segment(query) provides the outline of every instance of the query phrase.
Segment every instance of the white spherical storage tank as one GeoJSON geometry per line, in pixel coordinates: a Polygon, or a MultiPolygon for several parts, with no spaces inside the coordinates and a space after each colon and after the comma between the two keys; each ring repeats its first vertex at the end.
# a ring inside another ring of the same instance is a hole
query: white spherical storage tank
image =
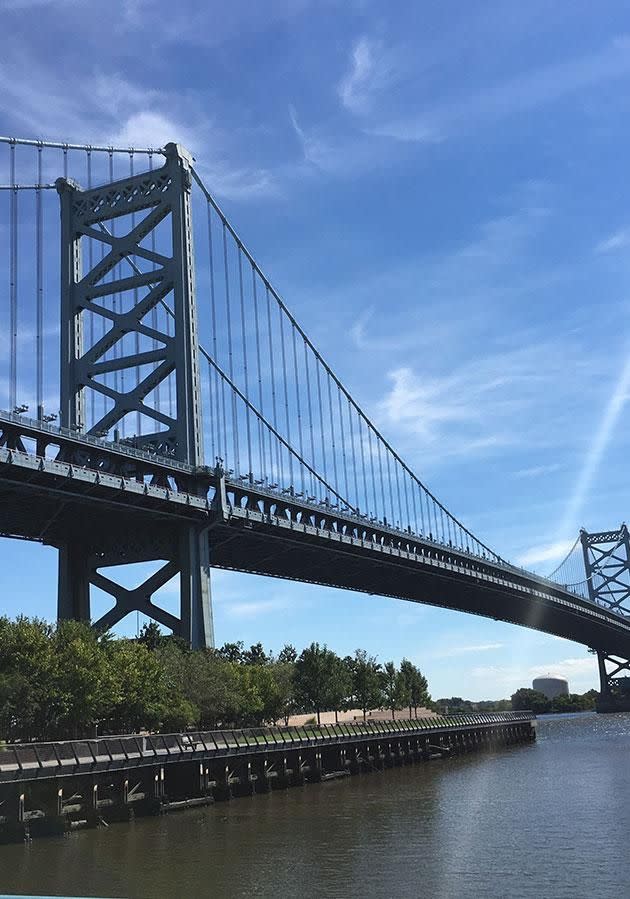
{"type": "Polygon", "coordinates": [[[549,675],[550,676],[538,677],[533,680],[532,685],[533,689],[542,693],[550,700],[562,695],[569,695],[569,684],[567,679],[560,677],[549,675]]]}

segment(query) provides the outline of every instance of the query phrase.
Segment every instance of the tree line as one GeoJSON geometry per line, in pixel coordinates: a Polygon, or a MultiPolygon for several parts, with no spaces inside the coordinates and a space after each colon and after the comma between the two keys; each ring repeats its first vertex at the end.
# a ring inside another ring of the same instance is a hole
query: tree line
{"type": "Polygon", "coordinates": [[[407,709],[410,717],[431,701],[425,676],[409,661],[380,663],[361,648],[344,659],[325,646],[313,643],[300,653],[288,644],[275,656],[258,643],[247,649],[242,643],[227,643],[218,650],[190,650],[180,638],[162,635],[155,622],[145,625],[137,639],[114,638],[110,633],[99,633],[81,622],[65,621],[53,625],[41,619],[21,617],[14,620],[0,616],[0,740],[15,741],[62,739],[144,730],[171,732],[187,729],[258,726],[288,719],[294,713],[309,713],[319,722],[321,712],[360,708],[364,717],[375,708],[407,709]]]}
{"type": "Polygon", "coordinates": [[[542,692],[527,688],[521,688],[514,693],[511,698],[511,703],[513,710],[531,710],[536,714],[589,711],[595,709],[599,693],[593,689],[583,694],[560,695],[552,699],[547,698],[542,692]]]}

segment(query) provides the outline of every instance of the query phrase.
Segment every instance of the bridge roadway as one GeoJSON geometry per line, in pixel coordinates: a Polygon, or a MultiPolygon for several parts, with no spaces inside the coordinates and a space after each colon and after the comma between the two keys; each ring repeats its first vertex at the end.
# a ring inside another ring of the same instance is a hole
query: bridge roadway
{"type": "Polygon", "coordinates": [[[287,491],[265,489],[242,479],[236,482],[208,467],[195,468],[173,460],[68,431],[8,413],[0,413],[0,535],[20,537],[55,546],[74,540],[88,546],[103,566],[168,557],[169,548],[178,537],[178,528],[193,523],[208,529],[212,566],[386,596],[459,610],[521,625],[574,640],[593,649],[630,658],[630,620],[582,598],[560,585],[504,562],[499,562],[410,533],[399,531],[329,506],[311,504],[287,491]]]}

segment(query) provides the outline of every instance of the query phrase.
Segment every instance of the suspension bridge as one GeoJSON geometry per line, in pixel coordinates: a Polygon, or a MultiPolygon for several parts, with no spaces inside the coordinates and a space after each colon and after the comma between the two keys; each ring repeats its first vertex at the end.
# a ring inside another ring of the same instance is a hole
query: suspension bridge
{"type": "Polygon", "coordinates": [[[508,563],[463,525],[426,487],[367,416],[288,309],[211,194],[192,156],[178,144],[137,149],[0,138],[0,282],[5,298],[0,311],[0,534],[43,542],[59,549],[58,614],[110,628],[131,612],[141,611],[197,647],[214,645],[209,568],[216,567],[336,587],[456,609],[534,628],[580,642],[598,654],[604,705],[618,703],[630,664],[630,547],[627,529],[582,536],[550,579],[508,563]],[[130,590],[117,581],[118,567],[140,562],[161,563],[142,584],[130,590]],[[180,615],[167,612],[153,600],[161,587],[178,575],[180,586],[180,615]],[[110,595],[111,607],[95,621],[90,605],[93,587],[110,595]]]}

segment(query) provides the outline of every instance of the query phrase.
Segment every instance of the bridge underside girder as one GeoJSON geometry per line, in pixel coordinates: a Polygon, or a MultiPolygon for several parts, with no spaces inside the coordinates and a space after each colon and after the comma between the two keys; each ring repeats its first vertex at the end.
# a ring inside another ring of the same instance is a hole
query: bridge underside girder
{"type": "Polygon", "coordinates": [[[286,535],[278,536],[232,523],[214,528],[212,535],[212,566],[345,589],[439,606],[521,625],[567,638],[593,648],[616,646],[618,652],[630,653],[630,635],[620,635],[611,623],[594,623],[578,613],[505,587],[445,570],[427,569],[403,559],[384,556],[333,544],[322,561],[321,541],[286,535]]]}
{"type": "MultiPolygon", "coordinates": [[[[559,586],[537,596],[527,587],[528,574],[509,569],[500,577],[491,577],[492,566],[479,560],[473,564],[478,574],[458,564],[457,554],[441,547],[423,557],[366,540],[343,541],[330,523],[329,528],[297,526],[284,517],[245,510],[239,497],[232,496],[230,508],[218,510],[202,493],[212,496],[214,488],[211,476],[196,485],[196,495],[181,493],[169,497],[167,488],[144,489],[136,480],[120,479],[120,487],[98,483],[90,473],[82,470],[71,478],[52,474],[39,467],[0,464],[0,533],[40,540],[68,552],[80,545],[85,567],[76,579],[80,583],[87,577],[95,586],[108,587],[92,575],[99,567],[158,558],[175,564],[181,540],[205,530],[212,566],[404,599],[472,613],[530,627],[561,636],[606,652],[630,658],[630,629],[614,616],[597,613],[578,597],[567,598],[559,586]],[[560,602],[554,601],[553,591],[566,598],[560,602]]],[[[133,608],[152,614],[150,591],[156,584],[150,583],[136,592],[110,589],[117,604],[115,614],[104,621],[108,625],[133,608]]],[[[83,618],[82,600],[75,595],[63,613],[83,618]]]]}
{"type": "Polygon", "coordinates": [[[213,636],[209,575],[208,517],[188,508],[186,514],[179,514],[176,508],[165,514],[155,496],[131,496],[124,490],[113,496],[108,488],[88,487],[83,491],[70,491],[62,481],[31,475],[28,482],[0,480],[0,534],[40,541],[58,548],[60,557],[58,593],[58,616],[63,618],[92,621],[90,597],[91,587],[99,588],[113,599],[115,605],[93,624],[108,630],[131,612],[138,611],[157,621],[194,646],[212,646],[213,636]],[[133,589],[125,588],[107,569],[116,566],[162,561],[161,568],[133,589]],[[153,595],[172,578],[178,576],[180,583],[180,612],[178,618],[153,602],[153,595]]]}

